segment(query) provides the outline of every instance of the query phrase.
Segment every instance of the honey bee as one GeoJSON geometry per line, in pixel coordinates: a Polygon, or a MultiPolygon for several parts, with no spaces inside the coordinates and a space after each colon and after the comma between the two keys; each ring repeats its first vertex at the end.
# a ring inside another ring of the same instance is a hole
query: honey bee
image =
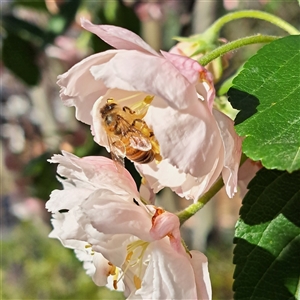
{"type": "Polygon", "coordinates": [[[100,109],[100,113],[102,121],[102,124],[107,134],[108,141],[112,159],[118,163],[124,166],[124,158],[125,156],[132,161],[137,163],[146,164],[151,162],[155,159],[160,162],[161,158],[159,151],[159,146],[153,132],[142,118],[143,118],[147,110],[137,112],[126,106],[123,107],[119,105],[112,99],[108,99],[106,104],[100,109]]]}

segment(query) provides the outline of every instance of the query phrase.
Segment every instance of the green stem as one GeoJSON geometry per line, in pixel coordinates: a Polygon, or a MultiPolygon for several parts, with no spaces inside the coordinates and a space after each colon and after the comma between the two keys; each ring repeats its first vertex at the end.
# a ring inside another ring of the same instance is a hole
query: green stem
{"type": "Polygon", "coordinates": [[[242,10],[236,12],[230,13],[222,17],[213,23],[208,30],[214,32],[215,34],[220,31],[221,28],[227,23],[234,20],[242,18],[254,18],[263,20],[271,23],[279,27],[287,32],[292,35],[293,34],[300,34],[300,33],[295,27],[278,17],[268,13],[255,10],[242,10]]]}
{"type": "Polygon", "coordinates": [[[252,36],[244,37],[234,41],[225,44],[217,48],[201,57],[198,61],[203,67],[213,60],[220,56],[229,52],[247,45],[259,43],[268,43],[280,38],[280,37],[276,36],[260,35],[254,35],[252,36]]]}
{"type": "MultiPolygon", "coordinates": [[[[219,178],[210,189],[210,190],[206,192],[203,196],[199,198],[197,202],[192,204],[185,209],[178,213],[177,214],[178,217],[180,221],[180,225],[181,225],[187,220],[195,214],[201,209],[202,209],[207,202],[214,196],[215,196],[224,185],[223,179],[219,178]]],[[[246,161],[248,157],[246,155],[242,154],[241,160],[240,162],[240,166],[246,161]]]]}
{"type": "Polygon", "coordinates": [[[199,198],[197,202],[192,204],[182,211],[178,213],[177,214],[178,217],[181,225],[187,220],[191,217],[197,212],[204,207],[205,204],[215,195],[216,195],[219,190],[224,186],[223,179],[219,178],[210,189],[210,190],[206,192],[203,196],[199,198]]]}

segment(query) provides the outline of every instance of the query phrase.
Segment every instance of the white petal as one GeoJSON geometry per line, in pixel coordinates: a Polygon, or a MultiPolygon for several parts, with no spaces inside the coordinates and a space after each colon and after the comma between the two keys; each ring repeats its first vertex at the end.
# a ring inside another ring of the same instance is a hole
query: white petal
{"type": "Polygon", "coordinates": [[[208,269],[208,264],[207,259],[205,255],[198,251],[193,250],[190,252],[192,256],[191,263],[195,274],[195,278],[197,287],[197,291],[198,299],[208,300],[212,299],[212,292],[210,279],[208,269]]]}
{"type": "Polygon", "coordinates": [[[121,51],[105,63],[95,65],[91,68],[91,72],[95,79],[103,82],[108,88],[115,89],[115,88],[127,91],[139,91],[151,95],[158,96],[165,100],[168,104],[181,110],[186,109],[190,106],[190,103],[196,103],[198,100],[195,88],[179,71],[174,65],[162,57],[152,56],[134,50],[123,52],[121,51]]]}
{"type": "Polygon", "coordinates": [[[148,241],[154,240],[149,233],[151,226],[151,216],[142,204],[136,205],[132,196],[130,195],[126,198],[115,195],[113,191],[108,191],[100,190],[93,193],[83,205],[81,206],[88,216],[92,224],[97,230],[106,234],[131,234],[136,236],[143,240],[148,241]]]}
{"type": "Polygon", "coordinates": [[[109,60],[115,55],[118,50],[112,50],[92,55],[88,57],[76,64],[64,74],[58,76],[57,84],[61,87],[60,96],[66,106],[76,106],[76,118],[84,123],[91,124],[91,117],[90,113],[94,103],[98,98],[106,93],[107,89],[101,81],[95,81],[89,69],[94,65],[100,64],[109,60]]]}
{"type": "MultiPolygon", "coordinates": [[[[151,243],[148,248],[151,253],[151,257],[142,281],[142,285],[141,289],[137,290],[136,295],[140,295],[144,299],[197,299],[197,292],[193,269],[189,261],[188,255],[181,255],[172,249],[166,240],[161,240],[151,243]]],[[[133,296],[128,299],[135,299],[133,296]]]]}
{"type": "Polygon", "coordinates": [[[233,121],[223,113],[213,109],[213,114],[214,114],[220,130],[220,132],[224,146],[225,155],[224,162],[224,167],[222,173],[223,178],[227,194],[231,199],[237,191],[237,175],[240,161],[241,153],[241,147],[242,141],[235,131],[233,121]]]}
{"type": "Polygon", "coordinates": [[[206,175],[211,171],[211,167],[219,156],[221,146],[223,146],[218,127],[216,122],[205,103],[198,101],[194,106],[191,102],[189,109],[184,112],[176,110],[164,103],[160,103],[156,105],[155,98],[146,115],[145,120],[152,128],[160,146],[161,154],[163,158],[167,158],[170,164],[178,168],[182,172],[189,174],[195,177],[200,177],[206,175]]]}

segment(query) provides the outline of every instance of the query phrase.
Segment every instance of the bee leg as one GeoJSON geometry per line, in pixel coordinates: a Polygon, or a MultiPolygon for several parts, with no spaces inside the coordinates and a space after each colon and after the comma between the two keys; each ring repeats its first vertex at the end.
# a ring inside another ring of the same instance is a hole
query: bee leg
{"type": "Polygon", "coordinates": [[[150,138],[154,136],[154,135],[153,131],[149,128],[144,120],[140,119],[136,119],[132,122],[132,126],[136,128],[142,132],[145,136],[150,138]]]}
{"type": "Polygon", "coordinates": [[[148,127],[145,121],[141,119],[134,119],[133,123],[132,121],[132,126],[133,126],[138,129],[141,130],[145,127],[148,127]]]}
{"type": "Polygon", "coordinates": [[[127,112],[131,114],[135,114],[135,111],[131,110],[129,107],[125,106],[122,108],[124,112],[127,112]]]}

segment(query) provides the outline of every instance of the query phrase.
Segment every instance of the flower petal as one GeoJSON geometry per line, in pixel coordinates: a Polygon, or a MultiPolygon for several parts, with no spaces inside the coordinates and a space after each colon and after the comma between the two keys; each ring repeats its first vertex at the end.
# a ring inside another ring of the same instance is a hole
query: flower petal
{"type": "Polygon", "coordinates": [[[133,200],[132,196],[129,195],[127,199],[114,194],[113,190],[98,190],[91,195],[87,201],[82,204],[82,208],[89,217],[91,224],[100,232],[107,234],[130,234],[136,236],[145,241],[152,241],[153,239],[149,233],[152,225],[151,222],[151,216],[142,204],[136,205],[133,200]]]}
{"type": "Polygon", "coordinates": [[[190,174],[195,177],[200,177],[209,173],[214,162],[219,157],[220,149],[222,142],[218,128],[215,120],[209,111],[208,106],[199,100],[195,105],[191,104],[188,109],[184,112],[174,109],[165,103],[157,106],[154,98],[153,104],[149,108],[147,115],[145,116],[145,120],[152,128],[160,146],[162,158],[167,158],[170,164],[178,168],[180,172],[190,174]]]}
{"type": "MultiPolygon", "coordinates": [[[[79,189],[79,191],[83,200],[89,196],[94,190],[101,188],[105,189],[113,185],[114,193],[122,195],[123,193],[133,195],[137,199],[139,198],[139,194],[135,182],[129,172],[124,168],[116,166],[115,162],[105,157],[88,157],[80,158],[72,154],[62,150],[63,155],[54,155],[49,161],[53,163],[59,163],[57,171],[59,175],[68,178],[64,180],[61,180],[64,185],[66,191],[59,191],[57,192],[65,193],[72,188],[79,189]],[[87,192],[86,197],[82,197],[85,190],[87,192]]],[[[56,197],[57,191],[52,196],[52,197],[56,197]]],[[[59,209],[67,208],[66,206],[59,209]]],[[[54,201],[54,198],[50,201],[54,201]]]]}
{"type": "Polygon", "coordinates": [[[179,71],[174,65],[162,57],[149,55],[133,50],[125,52],[121,50],[106,63],[96,64],[90,69],[94,79],[102,81],[108,88],[114,89],[115,88],[127,91],[139,91],[151,95],[158,96],[168,103],[169,106],[175,107],[181,110],[187,109],[192,104],[198,102],[198,99],[195,88],[179,71]]]}
{"type": "Polygon", "coordinates": [[[195,84],[199,81],[200,71],[204,69],[199,63],[192,59],[188,57],[179,55],[173,54],[169,52],[161,51],[162,55],[169,61],[187,78],[191,84],[195,84]]]}
{"type": "Polygon", "coordinates": [[[205,255],[198,251],[193,250],[190,252],[192,257],[191,262],[195,275],[197,290],[198,299],[203,299],[207,300],[212,299],[212,292],[210,279],[208,269],[208,264],[207,259],[205,255]]]}
{"type": "Polygon", "coordinates": [[[136,50],[158,56],[158,53],[153,49],[142,39],[134,33],[124,28],[110,25],[95,25],[86,19],[81,18],[81,26],[87,30],[95,34],[104,41],[110,45],[117,49],[136,50]]]}
{"type": "Polygon", "coordinates": [[[236,133],[234,128],[234,124],[232,120],[224,114],[216,110],[212,110],[217,122],[220,132],[224,146],[225,154],[224,163],[224,167],[222,171],[222,175],[224,182],[227,195],[231,198],[237,191],[237,176],[241,155],[242,149],[241,151],[242,139],[236,133]]]}
{"type": "Polygon", "coordinates": [[[248,191],[247,187],[248,187],[249,182],[253,179],[256,174],[262,167],[262,165],[260,161],[252,161],[252,160],[248,158],[242,165],[239,169],[238,174],[238,184],[240,189],[239,194],[240,198],[244,198],[244,197],[248,191]]]}
{"type": "Polygon", "coordinates": [[[70,106],[76,106],[76,118],[84,123],[91,124],[91,117],[90,112],[95,101],[102,95],[106,93],[107,89],[101,81],[95,81],[89,70],[93,65],[105,62],[115,55],[116,50],[112,50],[92,55],[84,59],[75,65],[65,73],[59,76],[57,83],[61,88],[60,92],[60,96],[65,105],[70,106]]]}
{"type": "Polygon", "coordinates": [[[166,239],[162,240],[156,241],[149,245],[148,250],[151,251],[151,259],[144,275],[141,289],[139,289],[133,297],[127,299],[135,299],[136,295],[138,295],[143,299],[201,299],[197,297],[197,292],[194,273],[187,254],[183,255],[173,250],[173,249],[168,243],[166,239]]]}

